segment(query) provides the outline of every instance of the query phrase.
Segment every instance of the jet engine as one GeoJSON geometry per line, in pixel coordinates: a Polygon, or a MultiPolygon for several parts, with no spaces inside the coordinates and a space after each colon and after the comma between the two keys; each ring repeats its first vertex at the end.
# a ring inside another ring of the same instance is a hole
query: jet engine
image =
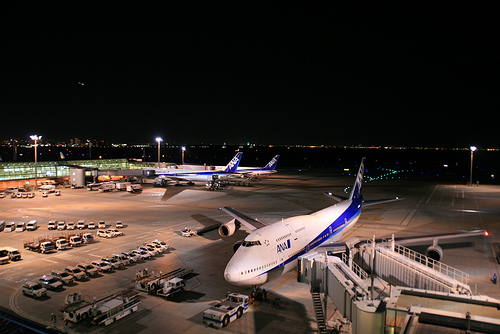
{"type": "Polygon", "coordinates": [[[427,257],[437,261],[440,261],[443,257],[443,252],[442,248],[438,245],[437,240],[436,238],[433,242],[433,245],[432,245],[427,248],[426,255],[427,257]]]}
{"type": "Polygon", "coordinates": [[[240,228],[241,224],[234,219],[229,222],[221,225],[218,230],[219,235],[222,237],[227,237],[232,235],[240,228]]]}

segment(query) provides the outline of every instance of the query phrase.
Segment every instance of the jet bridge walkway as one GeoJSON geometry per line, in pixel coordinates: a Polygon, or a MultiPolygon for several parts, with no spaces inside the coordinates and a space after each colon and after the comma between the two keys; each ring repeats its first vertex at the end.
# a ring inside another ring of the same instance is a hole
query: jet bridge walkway
{"type": "Polygon", "coordinates": [[[438,261],[434,260],[403,246],[395,244],[393,240],[376,243],[373,241],[368,241],[359,247],[359,253],[364,262],[369,265],[373,272],[392,285],[405,286],[413,288],[437,291],[442,292],[471,295],[471,289],[468,283],[470,276],[466,273],[438,261]]]}

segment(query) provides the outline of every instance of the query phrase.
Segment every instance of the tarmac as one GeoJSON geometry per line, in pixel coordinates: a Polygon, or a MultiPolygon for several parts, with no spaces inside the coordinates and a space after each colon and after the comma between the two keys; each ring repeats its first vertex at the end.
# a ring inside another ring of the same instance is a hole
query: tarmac
{"type": "MultiPolygon", "coordinates": [[[[2,310],[49,327],[52,311],[58,315],[57,329],[62,331],[61,308],[68,293],[79,292],[86,298],[101,297],[124,289],[133,288],[136,271],[143,268],[153,271],[167,272],[181,267],[194,270],[188,280],[187,291],[168,300],[141,292],[141,303],[138,311],[106,327],[93,325],[89,322],[69,323],[69,333],[151,333],[158,332],[181,333],[312,333],[316,331],[315,319],[309,285],[298,283],[295,270],[261,287],[268,291],[267,300],[255,301],[243,317],[218,330],[206,326],[202,321],[202,312],[225,296],[228,291],[251,295],[252,289],[232,286],[223,279],[223,271],[232,254],[232,244],[248,235],[244,230],[237,231],[233,236],[222,239],[215,230],[194,237],[182,237],[180,231],[186,227],[196,230],[230,221],[230,217],[218,208],[228,205],[266,222],[272,223],[288,217],[311,213],[334,203],[322,192],[329,191],[342,195],[355,182],[352,177],[331,176],[326,173],[302,173],[280,172],[269,178],[255,181],[252,187],[229,186],[219,191],[206,191],[202,185],[159,188],[145,185],[142,195],[116,191],[104,193],[92,192],[82,189],[62,189],[62,195],[42,198],[40,193],[33,199],[0,199],[0,220],[20,222],[36,219],[40,228],[33,232],[0,232],[0,246],[10,246],[22,249],[22,240],[55,233],[46,229],[48,220],[77,221],[84,218],[87,222],[105,220],[110,228],[119,220],[125,223],[124,236],[108,239],[99,239],[93,244],[50,254],[40,254],[23,250],[21,261],[0,265],[0,306],[2,310]],[[88,262],[118,251],[128,250],[154,239],[166,240],[171,246],[170,250],[159,257],[67,286],[60,292],[49,291],[47,298],[37,300],[21,295],[21,284],[58,269],[81,262],[88,262]],[[278,307],[270,301],[279,298],[278,307]]],[[[357,224],[345,234],[343,240],[390,237],[393,232],[398,237],[435,234],[480,229],[487,229],[491,236],[439,243],[445,252],[443,262],[471,274],[470,283],[473,292],[500,299],[500,287],[491,283],[492,274],[500,272],[490,244],[499,240],[500,186],[467,187],[463,185],[444,185],[426,182],[402,180],[380,180],[365,183],[363,192],[366,199],[382,199],[396,196],[405,197],[402,201],[365,208],[357,224]]],[[[330,322],[340,319],[335,307],[329,303],[326,314],[330,322]]],[[[416,251],[425,252],[427,245],[416,245],[416,251]]]]}

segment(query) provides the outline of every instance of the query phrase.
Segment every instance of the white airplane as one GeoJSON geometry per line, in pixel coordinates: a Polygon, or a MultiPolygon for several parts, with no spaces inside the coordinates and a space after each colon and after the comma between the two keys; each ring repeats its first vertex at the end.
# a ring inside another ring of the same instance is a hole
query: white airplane
{"type": "Polygon", "coordinates": [[[207,182],[208,181],[210,182],[216,180],[223,180],[235,177],[237,177],[236,171],[238,167],[243,153],[239,151],[226,166],[223,170],[216,171],[202,170],[185,170],[179,169],[159,168],[155,169],[156,175],[163,178],[175,181],[207,182]]]}
{"type": "Polygon", "coordinates": [[[242,174],[247,177],[258,177],[264,175],[275,173],[277,172],[276,169],[277,163],[280,156],[281,155],[275,155],[266,166],[262,167],[263,168],[257,167],[240,167],[235,171],[239,174],[242,174]]]}
{"type": "Polygon", "coordinates": [[[344,233],[354,225],[359,218],[364,200],[361,191],[363,178],[365,158],[363,157],[353,189],[348,199],[339,203],[316,212],[312,214],[288,218],[271,225],[255,220],[244,214],[230,207],[220,208],[235,218],[231,221],[220,226],[219,231],[220,236],[231,236],[242,224],[252,231],[244,240],[235,252],[225,269],[224,274],[225,280],[235,285],[248,286],[261,285],[272,279],[280,276],[296,267],[298,257],[316,248],[327,241],[339,241],[344,233]]]}

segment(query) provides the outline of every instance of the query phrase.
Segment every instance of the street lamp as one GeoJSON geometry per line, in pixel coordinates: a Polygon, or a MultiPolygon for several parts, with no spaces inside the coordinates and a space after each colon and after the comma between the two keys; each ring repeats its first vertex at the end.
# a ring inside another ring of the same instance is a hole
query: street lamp
{"type": "Polygon", "coordinates": [[[160,137],[156,137],[156,140],[158,144],[158,166],[160,163],[160,144],[162,140],[162,138],[160,137]]]}
{"type": "Polygon", "coordinates": [[[471,155],[471,159],[470,174],[470,186],[472,186],[472,181],[473,165],[473,154],[475,150],[476,152],[477,148],[476,146],[470,146],[471,155]]]}
{"type": "Polygon", "coordinates": [[[34,145],[35,165],[35,190],[39,189],[37,187],[37,141],[38,141],[43,137],[41,136],[35,135],[31,135],[30,138],[34,141],[34,145]]]}
{"type": "Polygon", "coordinates": [[[184,155],[186,148],[187,147],[183,146],[181,147],[182,153],[182,165],[184,165],[184,155]]]}

